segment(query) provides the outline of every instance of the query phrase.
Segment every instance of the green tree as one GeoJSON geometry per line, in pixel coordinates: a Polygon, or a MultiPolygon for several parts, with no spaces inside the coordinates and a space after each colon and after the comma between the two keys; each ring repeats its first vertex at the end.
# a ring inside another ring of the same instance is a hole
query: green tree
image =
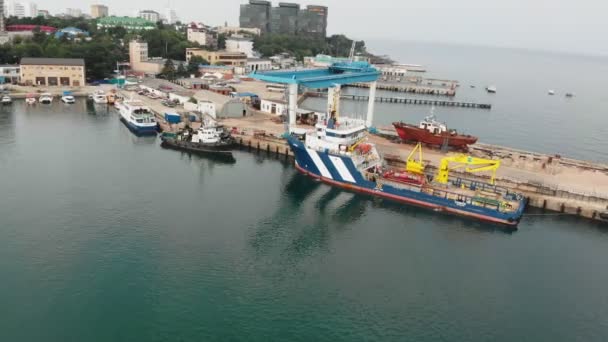
{"type": "Polygon", "coordinates": [[[189,77],[188,72],[184,65],[184,63],[179,63],[177,68],[176,71],[176,75],[179,77],[189,77]]]}
{"type": "Polygon", "coordinates": [[[221,50],[225,49],[226,47],[226,34],[219,34],[218,37],[218,49],[221,50]]]}
{"type": "Polygon", "coordinates": [[[195,77],[200,77],[201,75],[199,66],[202,65],[207,65],[210,63],[209,62],[200,56],[192,56],[187,66],[187,74],[190,75],[195,75],[195,77]]]}
{"type": "Polygon", "coordinates": [[[171,59],[167,59],[161,72],[160,76],[168,80],[175,80],[177,71],[173,62],[171,59]]]}

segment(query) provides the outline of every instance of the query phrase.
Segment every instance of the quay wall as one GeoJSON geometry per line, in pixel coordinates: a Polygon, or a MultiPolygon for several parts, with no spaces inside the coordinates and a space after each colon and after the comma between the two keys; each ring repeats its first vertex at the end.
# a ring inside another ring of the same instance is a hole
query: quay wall
{"type": "MultiPolygon", "coordinates": [[[[546,210],[555,214],[573,215],[606,222],[599,217],[600,212],[608,211],[608,196],[581,193],[574,190],[564,190],[529,179],[511,179],[507,177],[497,177],[497,185],[507,188],[524,195],[528,200],[528,206],[546,210]]],[[[269,118],[263,116],[249,121],[241,121],[241,119],[230,119],[225,124],[229,127],[234,127],[239,132],[234,135],[242,151],[261,153],[289,160],[293,159],[293,154],[286,141],[278,136],[284,130],[282,125],[272,125],[269,118]]],[[[514,154],[520,160],[524,155],[529,159],[541,159],[546,156],[531,152],[520,151],[498,146],[478,144],[471,152],[484,158],[488,153],[502,158],[512,158],[514,154]]],[[[390,153],[394,153],[395,148],[404,148],[383,138],[386,143],[377,144],[379,151],[385,155],[387,162],[393,166],[400,167],[405,166],[405,159],[390,153]]],[[[560,162],[565,167],[591,170],[608,174],[608,169],[602,168],[595,164],[563,158],[556,158],[551,167],[561,167],[560,162]]],[[[180,128],[184,123],[177,125],[166,124],[162,115],[164,108],[159,102],[144,97],[140,97],[157,115],[160,124],[163,129],[173,131],[180,128]]],[[[479,178],[479,180],[488,181],[487,177],[466,174],[466,178],[479,178]]],[[[542,177],[540,170],[532,169],[530,174],[542,177]]],[[[431,172],[436,168],[429,162],[427,171],[431,172]]],[[[196,128],[198,123],[191,123],[192,128],[196,128]]]]}

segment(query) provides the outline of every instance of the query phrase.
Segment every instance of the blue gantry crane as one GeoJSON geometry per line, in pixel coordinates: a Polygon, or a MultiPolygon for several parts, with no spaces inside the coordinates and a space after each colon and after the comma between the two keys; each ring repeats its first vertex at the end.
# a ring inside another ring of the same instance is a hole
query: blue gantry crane
{"type": "Polygon", "coordinates": [[[340,90],[342,85],[357,83],[370,83],[368,109],[366,117],[366,122],[368,127],[372,127],[376,88],[376,83],[381,73],[367,62],[354,62],[341,62],[332,64],[330,67],[321,69],[287,70],[263,72],[254,72],[249,76],[255,79],[271,83],[285,84],[287,86],[288,98],[288,113],[289,133],[294,132],[296,127],[296,119],[298,88],[300,87],[312,89],[328,89],[328,103],[327,112],[339,114],[339,108],[340,90]]]}

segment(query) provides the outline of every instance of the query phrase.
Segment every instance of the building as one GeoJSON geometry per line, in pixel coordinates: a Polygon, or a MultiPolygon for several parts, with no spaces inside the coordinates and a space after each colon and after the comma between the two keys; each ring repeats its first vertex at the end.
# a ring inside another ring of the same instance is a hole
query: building
{"type": "Polygon", "coordinates": [[[9,83],[13,84],[17,84],[20,83],[20,66],[18,65],[0,65],[0,83],[3,84],[9,83]]]}
{"type": "Polygon", "coordinates": [[[253,40],[247,38],[235,37],[231,37],[226,39],[225,44],[226,42],[226,51],[231,52],[240,52],[245,54],[248,58],[252,58],[254,56],[253,51],[253,40]]]}
{"type": "MultiPolygon", "coordinates": [[[[5,11],[4,0],[0,0],[0,35],[5,36],[6,36],[5,30],[6,32],[5,25],[5,15],[6,15],[5,11]]],[[[2,44],[6,42],[1,42],[2,44]]]]}
{"type": "Polygon", "coordinates": [[[129,44],[129,59],[131,70],[140,73],[151,75],[157,75],[161,73],[165,63],[166,63],[166,59],[158,58],[150,58],[148,55],[148,46],[147,42],[136,40],[132,40],[129,44]]]}
{"type": "Polygon", "coordinates": [[[38,10],[38,15],[36,16],[42,16],[44,18],[49,18],[50,16],[50,12],[47,10],[38,10]]]}
{"type": "Polygon", "coordinates": [[[278,7],[272,7],[270,2],[266,1],[250,0],[248,4],[242,4],[240,7],[240,27],[245,28],[258,28],[262,34],[268,33],[294,35],[303,35],[311,37],[323,38],[327,35],[328,8],[324,6],[310,5],[305,8],[300,8],[300,5],[295,3],[279,3],[278,7]]]}
{"type": "Polygon", "coordinates": [[[272,62],[268,59],[249,58],[247,61],[245,69],[246,73],[249,73],[259,71],[263,71],[272,70],[272,62]]]}
{"type": "Polygon", "coordinates": [[[97,18],[101,18],[109,16],[109,10],[107,6],[99,4],[93,4],[95,5],[91,5],[91,17],[95,19],[97,18]]]}
{"type": "Polygon", "coordinates": [[[126,17],[109,16],[97,19],[97,29],[104,29],[118,27],[123,27],[129,31],[133,31],[150,30],[156,28],[156,24],[150,21],[146,20],[142,18],[126,17]]]}
{"type": "Polygon", "coordinates": [[[61,58],[35,58],[25,57],[21,59],[20,67],[21,77],[21,82],[30,85],[57,86],[85,86],[85,63],[84,59],[61,58]]]}
{"type": "Polygon", "coordinates": [[[197,43],[202,46],[213,48],[217,47],[218,42],[217,35],[206,28],[191,27],[187,27],[187,37],[188,41],[192,42],[197,43]]]}
{"type": "Polygon", "coordinates": [[[70,17],[74,18],[78,18],[83,16],[82,10],[81,9],[73,8],[67,8],[66,13],[67,16],[70,17]]]}
{"type": "Polygon", "coordinates": [[[248,4],[241,4],[240,7],[240,18],[239,16],[240,27],[247,28],[256,28],[260,30],[261,34],[270,33],[270,15],[271,5],[270,1],[250,0],[248,4]]]}
{"type": "Polygon", "coordinates": [[[165,9],[165,22],[168,24],[174,24],[178,22],[179,20],[174,10],[168,7],[166,8],[165,9]]]}
{"type": "Polygon", "coordinates": [[[262,99],[261,101],[260,110],[265,113],[269,114],[278,115],[287,115],[288,109],[288,104],[286,101],[275,99],[272,100],[268,99],[262,99]]]}
{"type": "Polygon", "coordinates": [[[306,9],[300,9],[298,14],[296,34],[319,38],[325,38],[327,34],[327,28],[328,8],[324,6],[309,5],[306,9]]]}
{"type": "Polygon", "coordinates": [[[186,60],[189,62],[192,56],[199,56],[206,60],[211,64],[216,65],[222,65],[236,67],[238,66],[243,67],[246,65],[247,59],[247,55],[241,52],[215,51],[206,50],[201,48],[186,48],[186,60]]]}
{"type": "Polygon", "coordinates": [[[258,28],[247,28],[236,26],[230,26],[224,25],[226,26],[222,26],[215,28],[218,34],[224,34],[228,36],[234,34],[240,34],[245,33],[253,35],[258,36],[261,34],[261,30],[258,28]]]}
{"type": "Polygon", "coordinates": [[[269,57],[270,62],[271,61],[273,69],[285,69],[295,67],[296,63],[296,62],[295,58],[287,53],[282,53],[277,55],[269,57]]]}
{"type": "Polygon", "coordinates": [[[160,21],[161,19],[160,13],[157,12],[152,10],[142,10],[138,12],[138,17],[151,22],[156,23],[160,21]]]}
{"type": "Polygon", "coordinates": [[[298,21],[298,14],[300,11],[300,5],[293,3],[279,3],[279,6],[271,8],[271,16],[270,33],[276,33],[290,35],[295,35],[296,33],[298,21]]]}
{"type": "Polygon", "coordinates": [[[18,18],[33,17],[37,17],[38,13],[37,5],[35,3],[27,2],[24,3],[12,0],[8,0],[5,4],[5,16],[9,17],[13,16],[18,18]]]}

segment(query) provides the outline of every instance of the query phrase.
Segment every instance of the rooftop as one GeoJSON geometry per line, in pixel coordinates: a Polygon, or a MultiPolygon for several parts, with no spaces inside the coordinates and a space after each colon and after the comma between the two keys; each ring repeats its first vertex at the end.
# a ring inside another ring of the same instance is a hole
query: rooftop
{"type": "Polygon", "coordinates": [[[266,82],[285,84],[297,84],[309,88],[327,88],[335,86],[337,84],[343,85],[345,84],[373,82],[379,78],[380,73],[368,63],[364,62],[351,62],[347,63],[336,63],[328,68],[291,71],[274,71],[254,73],[250,74],[250,77],[266,82]]]}
{"type": "Polygon", "coordinates": [[[105,24],[120,24],[133,25],[150,26],[154,26],[154,23],[142,18],[136,17],[127,17],[110,16],[97,19],[98,23],[105,24]]]}
{"type": "Polygon", "coordinates": [[[85,62],[84,59],[78,58],[42,58],[26,57],[22,57],[20,64],[23,65],[58,65],[81,66],[85,66],[85,62]]]}

